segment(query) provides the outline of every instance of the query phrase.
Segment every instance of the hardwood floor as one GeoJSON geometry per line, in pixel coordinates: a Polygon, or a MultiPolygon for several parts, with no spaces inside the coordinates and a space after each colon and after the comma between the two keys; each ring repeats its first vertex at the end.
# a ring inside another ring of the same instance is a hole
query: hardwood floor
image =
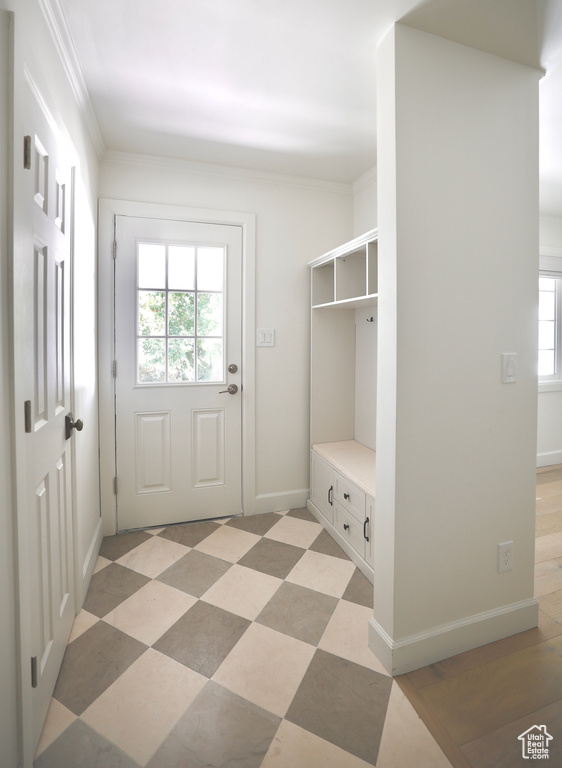
{"type": "Polygon", "coordinates": [[[397,678],[397,682],[445,753],[454,768],[516,768],[529,763],[522,753],[522,742],[517,738],[530,727],[544,725],[552,738],[549,744],[549,758],[541,762],[554,766],[562,765],[562,466],[541,468],[537,474],[535,588],[540,607],[538,628],[472,650],[397,678]]]}

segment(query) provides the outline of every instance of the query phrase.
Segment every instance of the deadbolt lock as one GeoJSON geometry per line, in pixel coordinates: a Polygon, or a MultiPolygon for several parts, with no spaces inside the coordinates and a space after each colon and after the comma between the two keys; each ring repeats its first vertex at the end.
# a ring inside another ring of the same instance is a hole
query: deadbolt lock
{"type": "Polygon", "coordinates": [[[235,364],[230,364],[228,367],[228,371],[233,374],[237,372],[238,370],[238,366],[235,364]]]}

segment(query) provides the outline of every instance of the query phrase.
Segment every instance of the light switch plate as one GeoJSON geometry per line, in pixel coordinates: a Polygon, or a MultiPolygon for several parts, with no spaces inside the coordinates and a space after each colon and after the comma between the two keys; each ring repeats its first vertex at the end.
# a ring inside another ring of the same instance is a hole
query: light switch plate
{"type": "Polygon", "coordinates": [[[257,347],[275,347],[275,329],[257,329],[257,347]]]}
{"type": "Polygon", "coordinates": [[[506,384],[509,383],[516,383],[517,377],[517,354],[512,352],[513,353],[502,353],[502,383],[506,384]]]}

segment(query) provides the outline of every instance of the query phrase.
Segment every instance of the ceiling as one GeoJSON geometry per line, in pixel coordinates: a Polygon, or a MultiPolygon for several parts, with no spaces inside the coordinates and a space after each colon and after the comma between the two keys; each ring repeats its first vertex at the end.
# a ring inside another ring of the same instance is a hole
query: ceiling
{"type": "Polygon", "coordinates": [[[541,213],[562,217],[562,0],[157,0],[49,0],[63,13],[106,149],[228,165],[349,183],[376,165],[376,47],[393,22],[399,21],[547,71],[540,84],[541,213]]]}

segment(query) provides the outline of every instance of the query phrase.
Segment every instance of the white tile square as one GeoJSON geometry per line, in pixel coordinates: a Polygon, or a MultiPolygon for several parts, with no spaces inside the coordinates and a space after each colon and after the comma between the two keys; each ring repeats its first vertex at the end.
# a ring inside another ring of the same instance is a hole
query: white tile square
{"type": "Polygon", "coordinates": [[[68,641],[70,643],[90,628],[100,620],[98,617],[82,609],[75,619],[71,631],[68,641]]]}
{"type": "Polygon", "coordinates": [[[338,598],[342,597],[355,569],[355,565],[350,561],[307,550],[285,579],[285,580],[338,598]]]}
{"type": "Polygon", "coordinates": [[[369,621],[373,616],[373,609],[343,600],[340,600],[330,620],[318,645],[319,648],[335,655],[369,668],[381,674],[388,675],[383,666],[368,646],[368,631],[369,621]]]}
{"type": "Polygon", "coordinates": [[[149,649],[135,662],[103,693],[86,710],[81,717],[84,722],[121,749],[144,767],[179,719],[207,682],[207,678],[153,649],[149,649]]]}
{"type": "Polygon", "coordinates": [[[108,559],[98,555],[93,571],[93,575],[98,572],[112,563],[112,561],[108,559]]]}
{"type": "MultiPolygon", "coordinates": [[[[336,746],[288,721],[283,719],[260,768],[373,768],[368,763],[336,746]]],[[[399,768],[398,763],[393,768],[399,768]]],[[[400,768],[409,768],[405,765],[400,768]]]]}
{"type": "Polygon", "coordinates": [[[453,768],[450,763],[395,681],[393,682],[377,759],[377,768],[397,768],[397,766],[414,766],[418,768],[453,768]]]}
{"type": "Polygon", "coordinates": [[[297,518],[285,515],[265,534],[264,538],[269,538],[284,543],[307,549],[315,540],[322,530],[322,526],[318,523],[304,520],[297,518]]]}
{"type": "Polygon", "coordinates": [[[197,602],[197,598],[157,581],[151,581],[105,616],[104,621],[143,643],[151,645],[158,639],[190,608],[197,602]]]}
{"type": "Polygon", "coordinates": [[[161,537],[154,536],[128,552],[116,561],[119,564],[151,578],[155,578],[189,551],[188,547],[161,537]]]}
{"type": "Polygon", "coordinates": [[[255,623],[250,625],[236,645],[218,669],[212,679],[237,694],[275,714],[284,717],[316,650],[313,646],[255,623]]]}
{"type": "Polygon", "coordinates": [[[242,557],[259,541],[261,537],[251,533],[228,526],[221,526],[194,548],[197,550],[224,560],[230,562],[235,563],[242,557]]]}
{"type": "Polygon", "coordinates": [[[202,600],[253,621],[269,601],[283,582],[282,580],[261,572],[235,564],[202,596],[202,600]]]}

